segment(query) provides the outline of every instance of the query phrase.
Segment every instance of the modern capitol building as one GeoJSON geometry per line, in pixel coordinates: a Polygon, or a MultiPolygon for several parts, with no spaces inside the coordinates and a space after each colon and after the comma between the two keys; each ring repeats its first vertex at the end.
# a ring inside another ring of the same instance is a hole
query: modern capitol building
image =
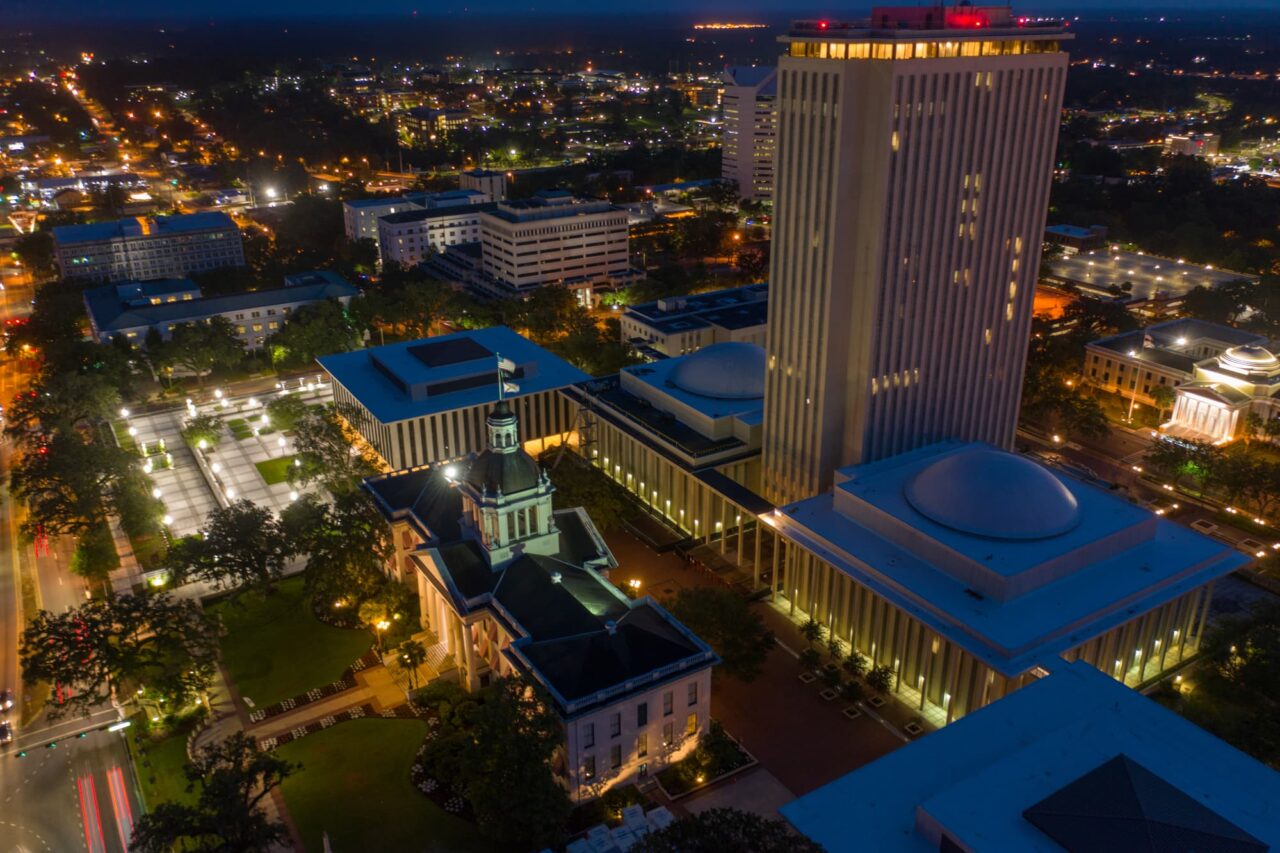
{"type": "MultiPolygon", "coordinates": [[[[773,605],[800,621],[812,617],[859,654],[893,673],[893,691],[935,724],[956,719],[1078,659],[1126,685],[1144,684],[1197,649],[1214,582],[1245,562],[1234,550],[1155,515],[1109,492],[1011,453],[1066,56],[1062,27],[1021,25],[1005,7],[876,9],[874,21],[854,25],[805,23],[792,32],[780,70],[779,174],[767,347],[731,340],[605,376],[548,383],[574,413],[567,443],[638,499],[651,514],[739,570],[742,583],[771,592],[773,605]],[[839,189],[826,200],[821,174],[835,175],[839,189]]],[[[374,371],[368,369],[339,384],[357,398],[375,386],[374,371]]],[[[466,394],[452,399],[472,407],[472,423],[495,402],[466,394]]],[[[450,396],[429,394],[442,418],[453,418],[450,396]]]]}
{"type": "Polygon", "coordinates": [[[891,668],[895,693],[935,724],[954,720],[1078,658],[1129,686],[1151,679],[1196,651],[1215,581],[1245,562],[1235,551],[1104,491],[1008,451],[1014,432],[1066,60],[1062,26],[1024,26],[1004,7],[877,9],[870,23],[803,22],[788,35],[780,72],[779,157],[768,343],[763,351],[743,343],[718,344],[562,389],[580,408],[578,450],[673,528],[711,547],[798,621],[812,617],[874,664],[891,668]]]}

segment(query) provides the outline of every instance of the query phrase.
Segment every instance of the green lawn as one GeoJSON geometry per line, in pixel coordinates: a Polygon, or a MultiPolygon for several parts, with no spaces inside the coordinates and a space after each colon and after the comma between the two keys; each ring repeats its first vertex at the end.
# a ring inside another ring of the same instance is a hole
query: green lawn
{"type": "Polygon", "coordinates": [[[306,850],[322,850],[322,836],[327,831],[334,851],[370,850],[370,839],[377,839],[377,849],[391,851],[475,851],[496,849],[481,839],[475,826],[445,812],[413,788],[409,776],[414,754],[426,735],[427,725],[419,720],[367,719],[346,722],[280,747],[277,754],[304,767],[282,784],[288,810],[298,826],[306,850]]]}
{"type": "Polygon", "coordinates": [[[258,707],[264,707],[333,681],[372,644],[366,631],[333,628],[318,621],[313,615],[303,590],[302,578],[294,577],[281,582],[272,596],[248,594],[236,602],[221,601],[209,609],[222,618],[227,633],[222,640],[223,662],[241,695],[251,698],[258,707]]]}
{"type": "Polygon", "coordinates": [[[252,437],[252,429],[246,420],[242,418],[236,418],[227,421],[227,426],[231,431],[235,440],[243,440],[252,437]]]}
{"type": "Polygon", "coordinates": [[[142,798],[148,810],[153,810],[160,802],[194,802],[198,794],[185,791],[187,781],[183,771],[187,761],[186,746],[187,731],[181,731],[159,741],[152,740],[142,732],[135,717],[134,725],[128,731],[129,748],[134,757],[140,783],[142,798]]]}
{"type": "Polygon", "coordinates": [[[255,463],[257,469],[265,482],[270,485],[286,482],[289,468],[293,464],[294,456],[290,455],[283,457],[275,458],[255,463]]]}

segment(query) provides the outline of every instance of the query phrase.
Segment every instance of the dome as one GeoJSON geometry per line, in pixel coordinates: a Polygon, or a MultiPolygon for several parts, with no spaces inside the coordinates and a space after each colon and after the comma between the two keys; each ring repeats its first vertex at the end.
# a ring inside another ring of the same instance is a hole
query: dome
{"type": "Polygon", "coordinates": [[[540,475],[538,464],[530,455],[521,449],[510,452],[501,452],[490,449],[482,452],[472,462],[463,479],[478,491],[493,494],[500,491],[505,495],[515,494],[537,486],[540,475]]]}
{"type": "Polygon", "coordinates": [[[758,344],[730,341],[711,345],[684,357],[671,372],[668,381],[677,388],[696,395],[717,399],[750,399],[764,397],[765,352],[758,344]]]}
{"type": "Polygon", "coordinates": [[[1280,360],[1264,347],[1256,345],[1243,345],[1227,349],[1219,358],[1219,366],[1250,372],[1269,371],[1280,367],[1280,360]]]}
{"type": "Polygon", "coordinates": [[[1079,508],[1075,497],[1058,478],[1045,468],[1021,456],[987,447],[973,447],[945,457],[918,472],[905,487],[905,497],[916,510],[938,524],[972,535],[1009,540],[1032,540],[1052,537],[1073,529],[1079,522],[1079,508]]]}

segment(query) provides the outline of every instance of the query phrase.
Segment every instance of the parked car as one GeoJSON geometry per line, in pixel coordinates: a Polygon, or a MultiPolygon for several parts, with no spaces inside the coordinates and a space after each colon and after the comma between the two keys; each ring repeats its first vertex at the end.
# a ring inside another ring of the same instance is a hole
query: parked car
{"type": "Polygon", "coordinates": [[[0,745],[9,744],[13,739],[13,733],[12,724],[7,721],[0,721],[0,745]]]}
{"type": "Polygon", "coordinates": [[[9,689],[0,690],[0,712],[4,712],[7,713],[14,705],[13,691],[9,689]]]}

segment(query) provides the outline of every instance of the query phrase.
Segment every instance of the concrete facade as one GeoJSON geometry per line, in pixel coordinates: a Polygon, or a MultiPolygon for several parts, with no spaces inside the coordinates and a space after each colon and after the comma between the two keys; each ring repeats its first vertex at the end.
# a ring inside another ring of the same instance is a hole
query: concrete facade
{"type": "Polygon", "coordinates": [[[984,26],[928,20],[929,9],[891,9],[892,20],[863,23],[798,22],[785,38],[778,78],[779,120],[771,283],[773,303],[789,310],[770,312],[765,457],[766,496],[783,502],[829,488],[833,471],[845,464],[882,458],[950,435],[1008,445],[1014,434],[1067,62],[1064,28],[1018,26],[1006,9],[983,11],[984,26]]]}

